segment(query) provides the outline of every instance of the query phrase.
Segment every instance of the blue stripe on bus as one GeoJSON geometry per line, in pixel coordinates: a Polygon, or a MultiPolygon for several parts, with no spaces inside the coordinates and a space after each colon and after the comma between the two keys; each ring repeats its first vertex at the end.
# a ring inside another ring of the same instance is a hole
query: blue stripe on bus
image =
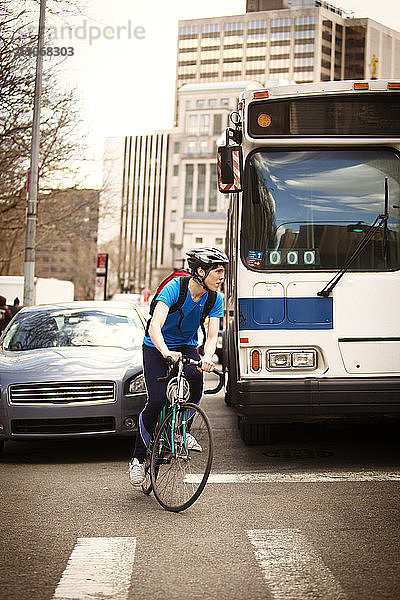
{"type": "Polygon", "coordinates": [[[239,330],[300,329],[333,329],[333,298],[308,297],[310,298],[239,298],[239,330]]]}

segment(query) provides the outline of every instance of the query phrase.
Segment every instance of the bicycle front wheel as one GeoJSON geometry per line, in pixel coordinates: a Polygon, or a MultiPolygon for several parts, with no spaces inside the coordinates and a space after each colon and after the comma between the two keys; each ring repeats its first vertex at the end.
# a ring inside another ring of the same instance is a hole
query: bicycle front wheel
{"type": "Polygon", "coordinates": [[[152,486],[154,494],[159,503],[167,510],[177,512],[184,510],[195,502],[205,487],[211,468],[213,453],[213,442],[211,429],[209,421],[203,410],[195,404],[185,403],[179,407],[171,410],[166,416],[156,434],[151,455],[150,470],[152,486]],[[193,443],[193,437],[197,443],[197,450],[193,443]]]}

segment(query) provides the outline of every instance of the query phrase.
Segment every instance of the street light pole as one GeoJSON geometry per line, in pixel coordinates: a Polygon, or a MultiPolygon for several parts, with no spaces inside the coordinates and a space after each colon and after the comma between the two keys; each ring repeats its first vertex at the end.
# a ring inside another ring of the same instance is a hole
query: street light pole
{"type": "Polygon", "coordinates": [[[35,303],[34,283],[35,267],[36,237],[37,209],[38,181],[38,166],[40,139],[40,107],[42,87],[43,58],[42,51],[44,44],[45,16],[46,0],[40,0],[40,11],[38,35],[36,69],[32,133],[27,205],[26,241],[25,248],[24,277],[24,286],[23,305],[30,306],[35,303]]]}

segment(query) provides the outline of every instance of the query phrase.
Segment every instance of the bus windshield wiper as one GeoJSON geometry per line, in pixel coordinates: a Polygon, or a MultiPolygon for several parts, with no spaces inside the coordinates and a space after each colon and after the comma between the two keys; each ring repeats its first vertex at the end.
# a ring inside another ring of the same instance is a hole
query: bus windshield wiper
{"type": "Polygon", "coordinates": [[[369,229],[363,236],[352,254],[346,261],[343,266],[326,285],[321,291],[317,292],[317,296],[324,297],[328,297],[341,278],[347,271],[350,267],[378,230],[383,226],[384,230],[384,252],[386,257],[387,245],[387,223],[389,215],[388,200],[389,200],[388,185],[388,178],[385,176],[385,196],[384,213],[377,216],[374,222],[369,229]]]}

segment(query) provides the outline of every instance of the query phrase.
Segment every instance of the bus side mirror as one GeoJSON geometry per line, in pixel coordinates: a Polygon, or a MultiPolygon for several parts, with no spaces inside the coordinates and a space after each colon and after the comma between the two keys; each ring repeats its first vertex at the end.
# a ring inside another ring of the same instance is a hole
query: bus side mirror
{"type": "Polygon", "coordinates": [[[221,193],[229,193],[242,191],[242,150],[241,146],[235,146],[222,146],[218,147],[218,188],[221,193]]]}

